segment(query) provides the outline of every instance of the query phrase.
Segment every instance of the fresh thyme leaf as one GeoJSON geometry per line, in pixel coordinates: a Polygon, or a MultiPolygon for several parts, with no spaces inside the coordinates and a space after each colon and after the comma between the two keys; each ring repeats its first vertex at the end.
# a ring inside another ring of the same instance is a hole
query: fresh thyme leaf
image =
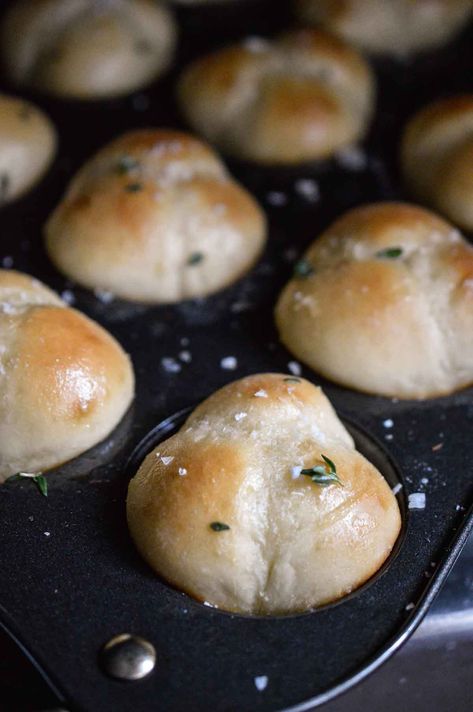
{"type": "Polygon", "coordinates": [[[317,465],[311,468],[302,469],[299,474],[309,476],[315,484],[324,487],[334,484],[343,485],[336,471],[336,467],[332,460],[322,454],[321,456],[325,463],[324,465],[317,465]]]}
{"type": "Polygon", "coordinates": [[[218,532],[224,531],[226,530],[230,530],[230,526],[224,523],[218,522],[211,522],[210,527],[213,531],[218,532]]]}
{"type": "Polygon", "coordinates": [[[48,497],[48,486],[46,478],[42,475],[41,474],[32,479],[36,484],[40,492],[44,497],[48,497]]]}
{"type": "Polygon", "coordinates": [[[286,382],[297,383],[301,383],[301,379],[300,379],[296,377],[285,377],[283,380],[286,382]]]}
{"type": "Polygon", "coordinates": [[[135,193],[140,191],[143,189],[143,185],[140,183],[130,183],[125,186],[125,190],[128,192],[135,193]]]}
{"type": "Polygon", "coordinates": [[[48,487],[46,478],[40,473],[31,473],[19,472],[8,479],[13,480],[28,479],[34,482],[38,488],[41,494],[46,497],[48,496],[48,487]]]}
{"type": "Polygon", "coordinates": [[[198,264],[204,259],[204,255],[200,252],[195,252],[189,256],[188,261],[187,259],[187,264],[192,266],[198,264]]]}
{"type": "Polygon", "coordinates": [[[336,473],[336,467],[332,460],[331,460],[326,456],[322,454],[321,456],[324,461],[329,467],[329,471],[332,473],[336,473]]]}
{"type": "Polygon", "coordinates": [[[399,247],[392,247],[381,250],[376,253],[376,257],[383,258],[391,259],[395,259],[399,257],[403,254],[403,249],[399,247]]]}
{"type": "Polygon", "coordinates": [[[139,162],[131,156],[127,155],[122,155],[118,160],[117,164],[116,169],[119,174],[128,174],[132,170],[139,167],[139,162]]]}
{"type": "Polygon", "coordinates": [[[301,259],[295,263],[294,268],[294,276],[305,278],[314,273],[315,270],[309,261],[305,259],[301,259]]]}

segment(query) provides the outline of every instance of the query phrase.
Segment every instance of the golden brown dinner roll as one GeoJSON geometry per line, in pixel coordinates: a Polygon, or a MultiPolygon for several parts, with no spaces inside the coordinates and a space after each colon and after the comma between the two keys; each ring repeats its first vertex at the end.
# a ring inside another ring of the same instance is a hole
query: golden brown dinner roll
{"type": "Polygon", "coordinates": [[[448,42],[466,23],[471,16],[472,0],[298,0],[299,13],[302,20],[311,24],[320,25],[362,49],[378,54],[405,55],[432,49],[448,42]]]}
{"type": "Polygon", "coordinates": [[[400,515],[396,499],[380,473],[355,448],[353,441],[321,390],[305,380],[282,374],[260,374],[241,379],[217,391],[194,411],[178,433],[159,445],[146,459],[128,487],[127,512],[130,531],[140,553],[161,576],[190,595],[227,610],[244,613],[275,614],[298,612],[335,600],[358,587],[376,572],[389,555],[400,531],[400,515]]]}
{"type": "Polygon", "coordinates": [[[406,180],[414,195],[446,215],[454,222],[468,230],[473,231],[473,94],[441,100],[419,111],[410,121],[405,131],[402,144],[402,166],[406,180]]]}
{"type": "Polygon", "coordinates": [[[125,134],[108,145],[87,163],[73,180],[63,200],[53,213],[46,227],[47,249],[52,260],[61,271],[85,286],[103,289],[130,300],[152,303],[169,303],[206,295],[222,288],[241,277],[253,265],[263,248],[266,232],[264,215],[252,197],[232,179],[215,153],[206,145],[186,134],[170,130],[141,130],[125,134]]]}
{"type": "Polygon", "coordinates": [[[167,9],[152,0],[34,0],[17,0],[3,19],[0,38],[5,69],[11,80],[20,85],[27,85],[55,95],[88,100],[114,97],[131,92],[150,82],[166,69],[171,59],[175,42],[174,22],[167,9]]]}
{"type": "Polygon", "coordinates": [[[131,402],[134,386],[133,372],[128,358],[116,341],[96,323],[64,304],[55,293],[30,276],[12,271],[0,270],[0,482],[18,471],[36,472],[53,467],[76,456],[104,439],[118,423],[131,402]]]}
{"type": "Polygon", "coordinates": [[[288,349],[319,373],[346,386],[372,393],[403,398],[426,398],[448,393],[473,383],[473,249],[452,226],[424,209],[400,203],[380,203],[352,210],[336,221],[308,250],[303,260],[296,265],[295,275],[282,292],[276,308],[276,320],[281,339],[288,349]]]}
{"type": "Polygon", "coordinates": [[[31,103],[15,97],[0,95],[0,204],[15,200],[26,192],[39,181],[50,165],[54,157],[56,149],[56,133],[52,124],[46,115],[31,103]]]}
{"type": "Polygon", "coordinates": [[[178,85],[178,95],[182,111],[193,128],[223,150],[240,158],[263,163],[288,164],[326,158],[342,147],[362,138],[367,129],[373,106],[374,80],[369,66],[355,51],[331,36],[312,30],[302,30],[289,33],[274,41],[251,37],[241,44],[218,51],[193,63],[184,73],[178,85]]]}

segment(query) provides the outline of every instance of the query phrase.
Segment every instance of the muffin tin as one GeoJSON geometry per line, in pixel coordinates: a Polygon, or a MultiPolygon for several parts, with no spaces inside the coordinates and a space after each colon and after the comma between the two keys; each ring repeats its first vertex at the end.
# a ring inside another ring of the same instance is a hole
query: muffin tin
{"type": "MultiPolygon", "coordinates": [[[[450,47],[407,64],[378,60],[379,104],[374,125],[363,149],[322,165],[285,170],[230,164],[231,171],[254,193],[268,212],[270,227],[268,246],[262,260],[243,281],[212,297],[171,307],[140,307],[81,289],[60,277],[44,255],[40,229],[71,175],[94,150],[127,128],[149,125],[183,127],[171,96],[176,71],[152,87],[121,101],[91,104],[69,103],[28,95],[52,116],[61,135],[58,159],[47,177],[28,197],[2,210],[2,265],[33,273],[111,331],[132,356],[137,376],[137,396],[129,413],[107,441],[48,475],[49,495],[44,499],[29,481],[7,482],[0,490],[0,622],[30,655],[61,701],[72,710],[114,712],[134,710],[243,712],[311,709],[341,692],[376,668],[403,643],[421,620],[453,564],[473,524],[472,449],[473,389],[427,402],[399,401],[356,393],[331,384],[302,366],[302,375],[322,387],[354,435],[360,450],[378,466],[397,493],[404,525],[396,548],[382,569],[361,588],[336,603],[300,615],[260,618],[228,614],[197,602],[158,579],[136,553],[127,530],[124,507],[128,482],[147,451],[177,428],[191,408],[225,383],[253,372],[299,370],[292,356],[279,344],[271,315],[277,295],[290,276],[293,261],[328,223],[351,206],[383,199],[406,199],[396,168],[397,140],[407,117],[426,102],[442,95],[471,90],[471,46],[473,35],[471,27],[450,47]],[[104,642],[123,632],[137,633],[155,644],[158,659],[155,671],[143,681],[125,684],[108,678],[99,667],[98,654],[104,642]],[[418,501],[415,494],[425,493],[425,508],[412,508],[418,501]],[[236,359],[235,370],[226,369],[224,360],[229,355],[236,359]],[[267,682],[258,690],[255,677],[267,682]]],[[[179,11],[185,30],[177,66],[203,50],[203,37],[193,40],[197,9],[179,11]]],[[[215,10],[205,37],[207,47],[220,45],[242,27],[219,27],[215,10]]],[[[260,29],[269,10],[259,1],[252,10],[245,8],[248,35],[260,29]]],[[[283,2],[277,11],[271,3],[271,26],[284,28],[288,12],[283,2]]]]}

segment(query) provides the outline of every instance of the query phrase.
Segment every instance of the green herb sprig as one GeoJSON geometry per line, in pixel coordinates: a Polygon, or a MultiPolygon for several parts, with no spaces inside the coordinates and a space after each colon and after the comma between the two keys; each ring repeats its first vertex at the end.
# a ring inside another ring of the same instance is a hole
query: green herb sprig
{"type": "Polygon", "coordinates": [[[309,276],[314,273],[314,269],[312,265],[309,261],[305,259],[301,259],[295,263],[294,268],[294,276],[298,277],[305,278],[309,276]]]}
{"type": "Polygon", "coordinates": [[[143,189],[143,185],[140,183],[130,183],[125,186],[125,189],[127,192],[134,193],[141,191],[143,189]]]}
{"type": "Polygon", "coordinates": [[[381,258],[392,259],[396,259],[400,257],[403,253],[403,249],[400,247],[391,247],[379,251],[376,253],[376,257],[381,258]]]}
{"type": "Polygon", "coordinates": [[[228,530],[230,530],[230,526],[224,523],[216,521],[217,522],[213,522],[209,525],[212,530],[216,532],[220,532],[228,530]]]}
{"type": "Polygon", "coordinates": [[[193,266],[199,264],[204,259],[204,255],[200,252],[195,252],[190,255],[187,261],[187,265],[193,266]]]}
{"type": "Polygon", "coordinates": [[[48,486],[46,478],[40,473],[29,473],[21,472],[16,474],[9,478],[11,480],[28,479],[35,483],[38,489],[43,496],[46,497],[48,496],[48,486]]]}
{"type": "Polygon", "coordinates": [[[118,160],[116,166],[116,171],[121,175],[125,175],[134,169],[139,168],[139,163],[136,159],[131,156],[127,155],[122,155],[118,160]]]}
{"type": "Polygon", "coordinates": [[[344,485],[338,476],[334,462],[324,455],[320,455],[324,461],[325,465],[317,465],[311,468],[302,469],[300,474],[303,475],[309,476],[315,484],[324,487],[334,484],[342,486],[344,485]]]}

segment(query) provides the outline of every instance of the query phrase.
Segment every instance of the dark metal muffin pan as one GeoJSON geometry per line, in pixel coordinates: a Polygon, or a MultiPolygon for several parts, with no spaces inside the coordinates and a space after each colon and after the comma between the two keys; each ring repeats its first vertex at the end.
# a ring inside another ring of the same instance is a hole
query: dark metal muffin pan
{"type": "MultiPolygon", "coordinates": [[[[259,371],[287,371],[293,358],[278,342],[271,313],[279,291],[290,275],[294,259],[332,219],[351,206],[383,199],[406,199],[395,164],[397,140],[405,119],[421,105],[438,96],[472,89],[471,30],[467,30],[451,47],[409,63],[378,61],[379,105],[372,130],[364,148],[364,167],[348,169],[335,161],[288,171],[231,164],[232,171],[258,196],[270,219],[269,244],[261,261],[243,281],[212,297],[171,307],[140,307],[85,291],[61,278],[48,261],[42,248],[41,227],[72,173],[96,148],[124,130],[138,126],[183,126],[172,100],[173,75],[124,100],[86,105],[33,96],[51,115],[60,132],[61,144],[57,161],[47,177],[27,198],[1,210],[1,257],[2,265],[30,272],[52,286],[112,332],[132,356],[137,376],[137,396],[130,411],[108,441],[48,475],[49,497],[44,499],[30,482],[12,481],[0,487],[0,623],[20,642],[67,708],[83,712],[186,711],[244,712],[311,709],[344,690],[376,668],[401,645],[420,622],[454,562],[472,526],[473,388],[433,401],[410,402],[363,395],[326,382],[305,367],[301,375],[321,385],[354,434],[361,450],[377,465],[393,486],[398,479],[403,488],[397,494],[403,515],[403,533],[386,565],[365,585],[339,602],[296,616],[258,618],[229,614],[200,604],[160,581],[138,556],[128,534],[125,517],[125,498],[129,479],[151,445],[178,426],[183,413],[228,381],[259,371]],[[159,655],[156,670],[142,682],[124,684],[105,677],[98,663],[99,650],[112,636],[124,632],[134,632],[153,642],[159,655]],[[321,196],[315,202],[305,196],[299,180],[314,180],[321,196]],[[426,496],[425,509],[409,509],[409,495],[422,491],[426,496]],[[235,371],[222,369],[221,360],[228,355],[238,359],[235,371]],[[267,687],[259,692],[254,681],[267,675],[267,687]]],[[[209,24],[208,36],[195,39],[188,27],[178,65],[202,47],[222,43],[233,31],[209,24]]],[[[271,10],[271,23],[282,27],[288,10],[271,10]]],[[[265,16],[258,2],[253,25],[259,29],[265,16]]]]}

